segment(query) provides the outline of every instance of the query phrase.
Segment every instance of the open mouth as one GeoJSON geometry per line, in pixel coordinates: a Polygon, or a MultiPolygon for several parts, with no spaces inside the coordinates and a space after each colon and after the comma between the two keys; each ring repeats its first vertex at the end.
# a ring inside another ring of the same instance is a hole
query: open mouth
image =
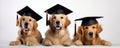
{"type": "Polygon", "coordinates": [[[24,28],[25,31],[29,31],[29,28],[24,28]]]}
{"type": "Polygon", "coordinates": [[[60,30],[62,28],[59,26],[54,27],[57,29],[55,30],[60,30]]]}

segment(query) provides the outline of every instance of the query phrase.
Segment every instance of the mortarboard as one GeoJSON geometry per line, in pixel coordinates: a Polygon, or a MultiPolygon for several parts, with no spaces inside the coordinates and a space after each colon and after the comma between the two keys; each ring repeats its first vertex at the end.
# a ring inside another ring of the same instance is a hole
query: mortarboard
{"type": "Polygon", "coordinates": [[[102,18],[104,17],[100,16],[96,16],[94,17],[86,17],[78,19],[75,19],[75,36],[76,34],[76,21],[81,21],[82,20],[81,26],[89,26],[97,23],[99,22],[95,19],[102,18]]]}
{"type": "Polygon", "coordinates": [[[16,12],[21,16],[30,16],[36,20],[37,21],[43,18],[29,7],[27,6],[22,9],[16,12]]]}
{"type": "Polygon", "coordinates": [[[45,11],[46,15],[46,25],[49,25],[48,16],[48,14],[63,14],[68,15],[66,14],[72,13],[72,11],[65,7],[59,4],[56,5],[50,8],[45,11]]]}

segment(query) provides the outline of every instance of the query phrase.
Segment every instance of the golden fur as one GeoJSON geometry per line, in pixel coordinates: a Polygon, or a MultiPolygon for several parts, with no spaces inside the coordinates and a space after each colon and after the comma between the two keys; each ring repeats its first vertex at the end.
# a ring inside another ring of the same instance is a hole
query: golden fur
{"type": "Polygon", "coordinates": [[[46,37],[45,38],[43,41],[44,46],[45,45],[49,45],[47,46],[52,45],[68,45],[66,46],[71,45],[72,41],[70,40],[69,33],[67,29],[67,28],[70,23],[70,22],[66,15],[62,14],[55,14],[53,15],[49,18],[50,23],[49,27],[51,28],[49,29],[48,29],[46,33],[45,34],[46,37]],[[61,23],[59,24],[61,28],[60,30],[57,30],[55,26],[56,26],[56,22],[58,21],[61,23]]]}
{"type": "Polygon", "coordinates": [[[78,29],[78,31],[74,37],[73,41],[75,44],[76,45],[107,45],[108,46],[113,45],[111,43],[105,40],[101,40],[99,34],[102,30],[101,26],[97,23],[97,24],[92,25],[88,26],[80,26],[78,29]],[[87,34],[90,32],[93,32],[93,37],[91,37],[87,34]]]}
{"type": "Polygon", "coordinates": [[[12,46],[24,44],[22,45],[31,45],[29,46],[35,45],[39,45],[40,42],[42,42],[42,38],[41,34],[37,29],[38,24],[37,24],[36,20],[29,16],[24,16],[20,17],[17,21],[17,24],[16,25],[20,27],[20,30],[18,32],[18,36],[16,41],[11,41],[10,44],[12,46]],[[26,23],[28,23],[28,25],[26,29],[24,26],[25,22],[26,23]]]}

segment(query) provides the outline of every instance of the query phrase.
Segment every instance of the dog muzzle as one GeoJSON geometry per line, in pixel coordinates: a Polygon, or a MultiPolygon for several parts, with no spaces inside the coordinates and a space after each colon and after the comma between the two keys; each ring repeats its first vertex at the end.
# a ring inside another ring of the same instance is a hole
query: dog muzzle
{"type": "Polygon", "coordinates": [[[58,26],[54,27],[57,29],[55,30],[59,30],[63,27],[58,26]]]}

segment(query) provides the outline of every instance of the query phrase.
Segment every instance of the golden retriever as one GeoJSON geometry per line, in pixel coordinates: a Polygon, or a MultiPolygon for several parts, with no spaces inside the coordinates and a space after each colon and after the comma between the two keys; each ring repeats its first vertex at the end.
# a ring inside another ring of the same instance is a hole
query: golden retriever
{"type": "Polygon", "coordinates": [[[105,40],[101,40],[99,34],[102,30],[101,26],[97,23],[89,26],[80,26],[78,29],[78,31],[74,37],[73,41],[75,44],[76,45],[104,45],[108,46],[113,45],[111,43],[105,40]]]}
{"type": "Polygon", "coordinates": [[[31,46],[35,45],[39,45],[40,43],[41,41],[42,43],[42,38],[41,34],[37,29],[38,24],[37,24],[36,20],[29,16],[24,16],[20,17],[17,21],[17,25],[21,28],[20,29],[18,32],[18,36],[16,41],[12,41],[10,42],[10,46],[21,45],[21,44],[31,46]]]}
{"type": "Polygon", "coordinates": [[[70,21],[66,15],[62,14],[52,14],[54,15],[50,16],[49,20],[50,22],[50,26],[49,24],[50,30],[49,28],[45,34],[46,37],[45,38],[43,41],[43,45],[48,45],[46,46],[55,45],[63,45],[67,46],[71,45],[72,42],[69,36],[69,32],[68,32],[67,28],[70,23],[70,21]]]}

